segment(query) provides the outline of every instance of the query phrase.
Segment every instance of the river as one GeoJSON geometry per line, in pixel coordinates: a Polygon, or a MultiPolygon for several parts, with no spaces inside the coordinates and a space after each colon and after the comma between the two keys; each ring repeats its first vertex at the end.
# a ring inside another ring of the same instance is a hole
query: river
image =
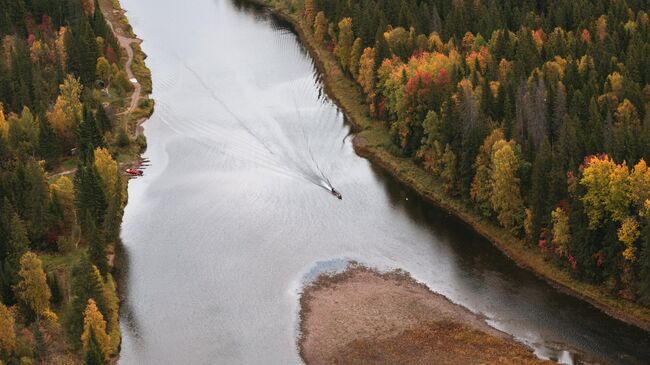
{"type": "Polygon", "coordinates": [[[562,293],[515,264],[459,220],[428,205],[352,151],[350,127],[337,108],[324,93],[312,61],[289,26],[260,9],[229,0],[121,0],[133,27],[142,40],[153,75],[156,112],[144,126],[149,145],[144,157],[150,160],[143,177],[131,181],[122,231],[123,242],[121,291],[124,299],[121,315],[123,342],[119,364],[300,364],[296,348],[298,300],[302,285],[323,270],[338,270],[351,260],[383,269],[402,269],[455,302],[485,316],[488,323],[534,348],[539,356],[567,363],[650,364],[650,335],[608,317],[591,306],[562,293]],[[344,200],[338,200],[327,191],[330,183],[342,193],[344,200]]]}

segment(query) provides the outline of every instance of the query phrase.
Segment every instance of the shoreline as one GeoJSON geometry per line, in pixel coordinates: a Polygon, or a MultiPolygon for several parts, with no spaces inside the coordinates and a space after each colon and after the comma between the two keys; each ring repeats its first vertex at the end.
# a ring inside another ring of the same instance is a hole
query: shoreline
{"type": "Polygon", "coordinates": [[[551,361],[539,359],[535,356],[532,349],[518,342],[511,336],[488,325],[484,318],[432,291],[425,285],[416,281],[407,273],[400,271],[382,272],[352,263],[344,272],[333,274],[322,273],[314,282],[305,287],[300,298],[300,336],[298,342],[299,353],[303,361],[309,365],[333,363],[360,364],[427,364],[431,363],[452,364],[485,363],[520,364],[551,364],[551,361]]]}
{"type": "Polygon", "coordinates": [[[318,45],[310,34],[303,27],[303,22],[294,14],[290,14],[274,1],[264,0],[248,0],[253,3],[266,7],[281,19],[290,23],[304,46],[308,50],[316,68],[321,75],[324,88],[327,94],[343,113],[354,129],[355,135],[353,145],[356,153],[387,172],[403,185],[412,190],[429,203],[452,214],[470,226],[519,266],[528,270],[558,290],[588,303],[615,319],[650,332],[650,308],[609,295],[594,285],[573,279],[566,270],[546,261],[543,255],[524,246],[523,242],[490,222],[486,222],[470,211],[464,203],[445,194],[435,179],[411,159],[395,157],[382,147],[387,139],[387,132],[380,122],[368,117],[364,98],[356,84],[345,77],[331,54],[318,45]]]}
{"type": "MultiPolygon", "coordinates": [[[[143,160],[142,155],[146,149],[146,139],[143,132],[143,123],[149,120],[154,111],[155,101],[151,99],[152,87],[152,77],[151,72],[145,63],[146,55],[140,47],[142,40],[136,36],[128,20],[127,11],[123,9],[119,0],[100,0],[99,5],[108,25],[113,33],[126,57],[120,57],[120,62],[124,67],[128,77],[137,80],[133,85],[133,92],[127,96],[128,102],[120,112],[116,114],[118,122],[123,124],[131,144],[138,146],[137,150],[130,149],[121,153],[124,159],[119,164],[120,169],[127,167],[139,167],[143,160]]],[[[118,311],[121,315],[123,307],[123,285],[120,259],[124,253],[121,238],[115,243],[112,265],[113,275],[116,281],[116,290],[119,301],[118,311]]],[[[110,364],[117,364],[120,358],[122,341],[121,324],[119,330],[120,339],[115,356],[111,358],[110,364]]],[[[124,186],[126,198],[125,207],[128,203],[128,186],[131,179],[128,178],[124,186]]]]}

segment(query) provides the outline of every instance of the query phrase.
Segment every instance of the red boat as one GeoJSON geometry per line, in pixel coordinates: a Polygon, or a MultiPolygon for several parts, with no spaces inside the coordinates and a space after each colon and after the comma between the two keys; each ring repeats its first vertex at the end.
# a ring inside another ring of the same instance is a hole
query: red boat
{"type": "Polygon", "coordinates": [[[133,176],[141,176],[143,175],[143,171],[138,169],[130,168],[126,170],[126,173],[133,176]]]}

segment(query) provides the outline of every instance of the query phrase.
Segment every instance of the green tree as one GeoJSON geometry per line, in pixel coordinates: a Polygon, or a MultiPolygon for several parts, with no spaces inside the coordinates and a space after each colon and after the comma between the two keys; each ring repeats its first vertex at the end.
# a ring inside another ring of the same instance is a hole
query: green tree
{"type": "Polygon", "coordinates": [[[91,327],[87,348],[85,352],[85,365],[105,365],[107,364],[102,353],[101,346],[97,339],[93,329],[91,327]]]}
{"type": "Polygon", "coordinates": [[[109,268],[106,249],[106,244],[99,230],[95,225],[91,218],[88,221],[89,227],[87,228],[88,236],[88,252],[90,260],[99,270],[103,275],[107,275],[109,268]]]}
{"type": "Polygon", "coordinates": [[[75,199],[77,210],[77,216],[81,218],[82,222],[82,228],[86,235],[91,222],[86,222],[85,219],[90,217],[94,225],[101,227],[104,219],[107,207],[106,197],[102,188],[101,179],[93,163],[85,165],[79,165],[74,179],[75,199]]]}
{"type": "MultiPolygon", "coordinates": [[[[9,237],[6,248],[3,269],[4,273],[0,276],[5,285],[5,289],[11,290],[11,286],[16,285],[20,279],[18,275],[20,268],[20,259],[29,249],[29,240],[27,236],[27,232],[23,223],[19,216],[14,212],[11,219],[9,237]]],[[[12,293],[5,290],[5,297],[3,300],[9,301],[13,298],[9,297],[12,293]]],[[[5,206],[9,204],[6,202],[5,206]]]]}
{"type": "Polygon", "coordinates": [[[104,283],[99,269],[91,263],[85,254],[78,265],[73,268],[72,275],[72,303],[68,317],[67,327],[70,334],[75,338],[80,338],[83,330],[83,313],[89,299],[92,299],[102,313],[108,313],[104,297],[104,283]]]}
{"type": "Polygon", "coordinates": [[[59,154],[59,149],[54,130],[50,124],[44,117],[39,120],[39,134],[38,138],[39,146],[38,145],[39,155],[47,161],[52,159],[59,154]]]}
{"type": "Polygon", "coordinates": [[[532,224],[531,231],[532,238],[536,239],[540,234],[542,227],[548,223],[548,214],[551,209],[550,190],[549,186],[551,181],[550,177],[552,166],[552,154],[551,145],[546,137],[542,143],[536,155],[532,168],[530,197],[531,221],[532,224]]]}

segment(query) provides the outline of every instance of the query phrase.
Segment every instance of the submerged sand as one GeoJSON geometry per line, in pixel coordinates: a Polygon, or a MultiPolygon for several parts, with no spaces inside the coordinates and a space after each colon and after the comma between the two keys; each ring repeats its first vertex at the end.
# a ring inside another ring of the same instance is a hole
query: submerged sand
{"type": "Polygon", "coordinates": [[[301,334],[299,345],[300,355],[308,365],[326,364],[551,364],[535,357],[530,349],[515,341],[507,335],[487,325],[484,320],[463,307],[453,303],[443,296],[432,292],[403,272],[381,273],[363,267],[355,266],[342,273],[331,275],[322,275],[304,290],[300,302],[301,334]]]}

